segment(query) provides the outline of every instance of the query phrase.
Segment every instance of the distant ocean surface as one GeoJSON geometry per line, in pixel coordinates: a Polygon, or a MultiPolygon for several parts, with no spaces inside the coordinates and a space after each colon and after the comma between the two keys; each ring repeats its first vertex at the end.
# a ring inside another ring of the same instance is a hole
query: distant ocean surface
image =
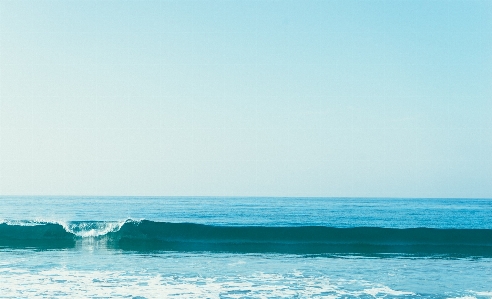
{"type": "Polygon", "coordinates": [[[492,200],[482,199],[310,198],[146,197],[40,197],[0,196],[0,298],[278,298],[492,298],[492,200]]]}

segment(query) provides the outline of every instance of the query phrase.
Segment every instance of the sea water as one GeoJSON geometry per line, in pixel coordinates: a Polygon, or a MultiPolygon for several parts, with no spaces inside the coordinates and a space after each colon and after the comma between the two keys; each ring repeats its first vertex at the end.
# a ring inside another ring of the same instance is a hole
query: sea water
{"type": "Polygon", "coordinates": [[[4,197],[0,198],[0,298],[492,298],[492,200],[482,199],[302,198],[148,197],[4,197]]]}

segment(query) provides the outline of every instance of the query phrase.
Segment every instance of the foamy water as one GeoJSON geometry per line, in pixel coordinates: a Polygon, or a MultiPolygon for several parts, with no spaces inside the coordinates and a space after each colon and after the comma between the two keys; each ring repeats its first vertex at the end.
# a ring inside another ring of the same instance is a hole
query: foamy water
{"type": "Polygon", "coordinates": [[[149,274],[144,271],[135,273],[107,271],[72,271],[65,269],[52,269],[33,274],[26,271],[9,272],[12,269],[2,269],[0,273],[4,279],[1,284],[13,286],[0,288],[2,298],[19,298],[27,295],[31,298],[38,298],[70,296],[72,298],[86,298],[90,297],[105,298],[211,298],[291,298],[295,297],[310,298],[322,298],[363,297],[368,295],[375,297],[403,297],[415,294],[408,292],[396,291],[386,286],[360,281],[347,281],[343,280],[333,281],[326,277],[306,277],[290,275],[265,274],[260,272],[247,276],[233,276],[209,278],[195,277],[163,276],[159,274],[149,274]]]}

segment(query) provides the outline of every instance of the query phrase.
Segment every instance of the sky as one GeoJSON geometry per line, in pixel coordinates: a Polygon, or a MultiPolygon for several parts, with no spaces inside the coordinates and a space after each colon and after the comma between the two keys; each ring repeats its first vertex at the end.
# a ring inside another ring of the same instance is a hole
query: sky
{"type": "Polygon", "coordinates": [[[18,1],[0,0],[0,195],[262,196],[381,197],[465,197],[492,198],[492,1],[444,1],[230,1],[62,0],[18,1]]]}

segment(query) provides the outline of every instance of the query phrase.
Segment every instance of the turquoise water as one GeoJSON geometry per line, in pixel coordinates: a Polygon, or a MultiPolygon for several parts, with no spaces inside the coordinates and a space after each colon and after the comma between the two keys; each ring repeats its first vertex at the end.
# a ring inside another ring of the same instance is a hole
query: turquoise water
{"type": "Polygon", "coordinates": [[[378,199],[356,198],[224,198],[72,197],[0,197],[0,298],[346,298],[492,298],[492,200],[456,199],[378,199]]]}

